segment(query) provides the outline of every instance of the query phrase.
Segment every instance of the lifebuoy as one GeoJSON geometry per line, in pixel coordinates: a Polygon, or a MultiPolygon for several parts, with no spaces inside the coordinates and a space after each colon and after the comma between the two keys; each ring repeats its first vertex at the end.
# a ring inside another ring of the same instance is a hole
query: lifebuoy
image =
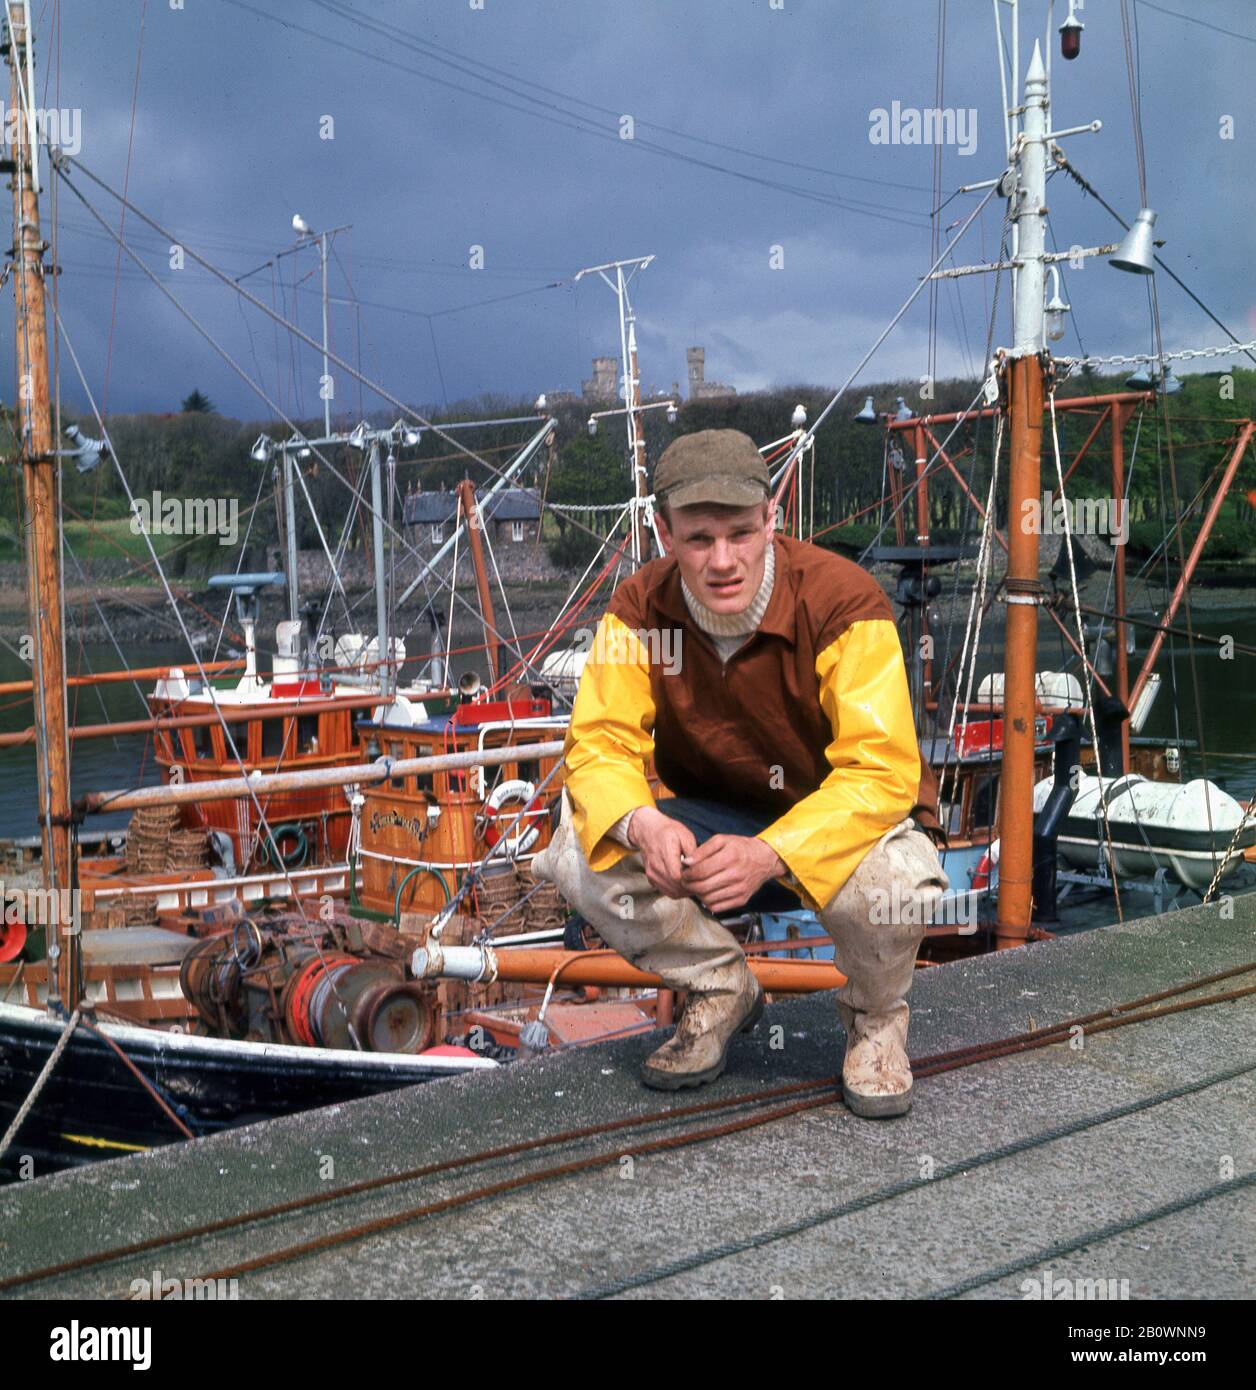
{"type": "Polygon", "coordinates": [[[26,924],[20,921],[7,922],[0,912],[0,963],[9,963],[19,958],[26,944],[28,934],[26,924]]]}
{"type": "MultiPolygon", "coordinates": [[[[545,814],[545,807],[539,799],[535,799],[535,783],[512,778],[499,784],[487,798],[477,820],[481,836],[491,849],[501,841],[502,833],[497,823],[504,807],[509,803],[521,803],[525,809],[519,823],[507,844],[510,858],[527,853],[535,843],[539,835],[539,825],[527,823],[545,814]]],[[[503,818],[512,820],[515,813],[511,811],[503,818]]]]}

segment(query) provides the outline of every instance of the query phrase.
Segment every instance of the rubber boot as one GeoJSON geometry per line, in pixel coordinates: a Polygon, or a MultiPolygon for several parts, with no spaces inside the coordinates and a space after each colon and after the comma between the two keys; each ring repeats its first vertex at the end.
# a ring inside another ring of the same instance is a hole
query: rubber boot
{"type": "Polygon", "coordinates": [[[672,1091],[699,1086],[717,1079],[725,1069],[730,1042],[737,1031],[748,1032],[757,1024],[763,1009],[763,990],[747,967],[741,988],[734,991],[691,992],[673,1037],[646,1060],[641,1069],[642,1082],[651,1088],[672,1091]]]}
{"type": "Polygon", "coordinates": [[[858,1011],[839,1001],[838,1012],[847,1033],[847,1044],[842,1070],[843,1100],[853,1113],[864,1118],[889,1118],[905,1114],[911,1107],[912,1075],[906,1045],[910,1007],[905,1002],[886,1012],[874,1013],[858,1011]]]}

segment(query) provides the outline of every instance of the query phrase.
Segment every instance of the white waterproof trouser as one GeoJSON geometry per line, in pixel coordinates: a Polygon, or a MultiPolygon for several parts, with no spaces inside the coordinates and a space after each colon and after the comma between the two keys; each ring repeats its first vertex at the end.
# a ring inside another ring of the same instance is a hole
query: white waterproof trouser
{"type": "MultiPolygon", "coordinates": [[[[635,966],[659,976],[668,988],[710,992],[738,989],[744,978],[744,954],[733,935],[693,899],[670,899],[649,884],[639,853],[631,851],[607,871],[593,872],[575,836],[569,793],[563,790],[561,821],[550,843],[533,861],[534,876],[554,883],[572,908],[592,925],[607,944],[635,966]]],[[[850,878],[818,916],[835,943],[835,964],[847,979],[837,998],[857,1011],[880,1013],[900,1003],[910,988],[918,946],[947,881],[932,841],[908,819],[891,828],[865,855],[850,878]]]]}

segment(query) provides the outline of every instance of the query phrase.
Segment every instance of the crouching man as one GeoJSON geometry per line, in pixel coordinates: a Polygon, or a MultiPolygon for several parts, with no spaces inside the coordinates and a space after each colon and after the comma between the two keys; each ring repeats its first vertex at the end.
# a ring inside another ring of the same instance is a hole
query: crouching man
{"type": "Polygon", "coordinates": [[[845,1103],[861,1117],[899,1116],[911,1106],[907,997],[923,929],[947,884],[931,838],[935,785],[916,739],[903,658],[889,602],[877,583],[855,564],[809,544],[776,535],[767,469],[750,437],[732,430],[710,430],[682,437],[665,450],[655,473],[658,528],[666,553],[619,586],[596,632],[577,694],[566,744],[567,777],[559,828],[534,865],[619,954],[689,997],[676,1033],[643,1064],[644,1084],[666,1090],[702,1085],[722,1074],[731,1037],[754,1026],[762,1010],[762,991],[720,914],[811,905],[835,943],[836,965],[849,979],[836,996],[848,1039],[842,1072],[845,1103]],[[645,775],[651,753],[660,779],[675,796],[655,801],[645,775]]]}

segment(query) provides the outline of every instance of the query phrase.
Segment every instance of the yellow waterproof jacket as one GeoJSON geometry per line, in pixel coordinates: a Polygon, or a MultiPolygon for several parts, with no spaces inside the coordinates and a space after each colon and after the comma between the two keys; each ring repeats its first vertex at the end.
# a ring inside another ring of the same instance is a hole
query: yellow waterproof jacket
{"type": "Polygon", "coordinates": [[[566,742],[567,782],[580,843],[594,870],[607,869],[627,852],[605,834],[627,811],[653,802],[645,768],[652,754],[661,781],[676,795],[702,797],[762,812],[773,821],[759,836],[776,851],[814,906],[826,906],[876,840],[908,815],[935,826],[936,784],[917,744],[902,653],[888,600],[872,576],[845,559],[806,543],[777,537],[774,587],[763,621],[749,641],[724,664],[710,639],[694,624],[683,597],[678,568],[672,559],[654,560],[618,588],[592,639],[566,742]]]}

